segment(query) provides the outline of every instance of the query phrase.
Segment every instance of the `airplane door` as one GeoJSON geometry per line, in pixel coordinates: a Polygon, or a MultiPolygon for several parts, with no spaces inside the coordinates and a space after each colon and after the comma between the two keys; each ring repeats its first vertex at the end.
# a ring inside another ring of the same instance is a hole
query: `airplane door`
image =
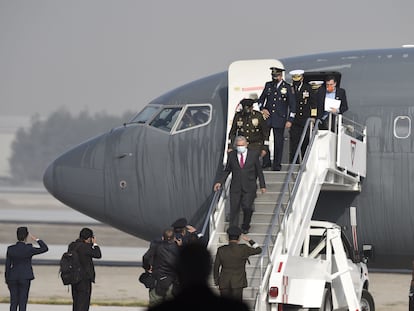
{"type": "Polygon", "coordinates": [[[133,218],[138,217],[137,212],[138,208],[134,208],[138,203],[138,190],[136,165],[137,149],[137,131],[134,131],[134,127],[124,127],[112,131],[108,136],[105,154],[105,206],[106,218],[115,225],[117,221],[122,222],[122,217],[127,216],[133,218]],[[109,209],[108,206],[117,206],[117,209],[109,209]]]}
{"type": "MultiPolygon", "coordinates": [[[[250,98],[254,99],[260,96],[266,82],[271,80],[271,75],[270,67],[284,68],[283,64],[279,61],[274,59],[264,59],[260,60],[242,60],[231,63],[228,70],[228,114],[225,145],[224,149],[225,151],[223,161],[225,164],[227,160],[227,138],[232,125],[234,115],[238,107],[239,102],[244,98],[250,98]]],[[[273,153],[273,136],[271,133],[269,141],[269,145],[271,156],[273,153]]]]}

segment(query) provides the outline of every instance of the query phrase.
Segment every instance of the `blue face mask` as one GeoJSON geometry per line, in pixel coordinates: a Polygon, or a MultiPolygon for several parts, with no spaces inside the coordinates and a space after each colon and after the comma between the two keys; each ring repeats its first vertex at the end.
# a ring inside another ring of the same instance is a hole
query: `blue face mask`
{"type": "Polygon", "coordinates": [[[246,150],[247,149],[246,146],[237,146],[237,152],[240,153],[244,153],[246,150]]]}

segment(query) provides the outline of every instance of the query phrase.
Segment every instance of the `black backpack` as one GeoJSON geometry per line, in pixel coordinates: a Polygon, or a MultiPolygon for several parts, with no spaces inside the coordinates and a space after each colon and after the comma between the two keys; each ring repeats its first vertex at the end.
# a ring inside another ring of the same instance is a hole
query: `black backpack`
{"type": "Polygon", "coordinates": [[[60,266],[59,273],[61,278],[64,285],[77,284],[81,279],[81,267],[78,253],[77,252],[77,247],[72,248],[74,249],[69,250],[62,255],[60,262],[60,266]]]}

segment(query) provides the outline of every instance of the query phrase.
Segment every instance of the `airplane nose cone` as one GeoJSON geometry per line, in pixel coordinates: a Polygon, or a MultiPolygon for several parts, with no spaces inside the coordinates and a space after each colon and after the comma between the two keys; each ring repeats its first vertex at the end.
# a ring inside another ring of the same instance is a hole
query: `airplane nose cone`
{"type": "Polygon", "coordinates": [[[53,195],[53,165],[54,167],[53,163],[49,165],[44,173],[43,179],[43,183],[48,192],[53,195]]]}
{"type": "Polygon", "coordinates": [[[102,135],[77,146],[62,155],[49,165],[44,173],[43,182],[46,189],[57,199],[63,203],[76,210],[91,217],[105,222],[104,182],[104,159],[105,135],[102,135]]]}

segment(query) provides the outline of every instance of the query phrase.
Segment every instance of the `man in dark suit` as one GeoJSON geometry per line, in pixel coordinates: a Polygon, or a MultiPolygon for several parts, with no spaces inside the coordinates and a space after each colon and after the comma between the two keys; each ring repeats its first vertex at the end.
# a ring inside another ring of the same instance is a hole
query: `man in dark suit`
{"type": "MultiPolygon", "coordinates": [[[[348,110],[348,106],[346,94],[345,90],[336,86],[338,82],[334,76],[328,76],[325,80],[325,87],[320,87],[316,93],[317,111],[317,117],[322,120],[323,124],[322,124],[321,128],[328,129],[328,121],[329,113],[338,114],[342,114],[348,110]],[[327,98],[337,100],[341,101],[340,102],[339,108],[330,108],[328,112],[325,109],[325,102],[327,98]]],[[[331,129],[334,130],[335,126],[334,120],[333,120],[331,129]]]]}
{"type": "Polygon", "coordinates": [[[241,238],[251,245],[243,244],[239,244],[241,231],[238,227],[230,226],[227,231],[228,235],[229,243],[218,248],[213,268],[214,283],[219,286],[219,289],[222,296],[227,297],[231,297],[241,301],[243,297],[243,288],[247,287],[247,281],[245,267],[246,262],[249,256],[260,254],[262,250],[257,243],[245,235],[241,238]]]}
{"type": "Polygon", "coordinates": [[[230,225],[235,226],[239,226],[239,217],[240,209],[243,209],[243,221],[241,227],[243,232],[247,233],[250,227],[250,223],[253,211],[253,203],[256,196],[257,185],[256,182],[258,177],[262,194],[266,191],[266,187],[263,173],[259,158],[260,153],[256,150],[251,150],[247,148],[248,143],[244,136],[239,136],[235,138],[235,144],[236,150],[229,153],[226,167],[217,181],[214,186],[215,191],[219,190],[222,184],[224,184],[229,174],[232,173],[232,179],[230,187],[230,225]]]}
{"type": "Polygon", "coordinates": [[[91,282],[95,282],[95,271],[92,258],[101,258],[101,251],[96,242],[96,238],[94,235],[92,230],[88,228],[83,228],[80,232],[79,239],[71,243],[68,248],[68,251],[76,251],[79,258],[81,269],[81,281],[71,285],[72,289],[73,306],[72,311],[88,311],[90,304],[92,286],[91,282]]]}
{"type": "MultiPolygon", "coordinates": [[[[283,78],[283,73],[284,69],[275,67],[271,67],[272,81],[266,82],[264,89],[258,100],[259,106],[263,113],[264,118],[267,120],[269,127],[273,129],[274,144],[273,153],[273,162],[272,169],[276,171],[280,171],[283,152],[284,140],[284,130],[291,127],[296,112],[295,99],[291,91],[291,87],[283,78]]],[[[268,166],[265,162],[263,166],[268,166]]]]}
{"type": "Polygon", "coordinates": [[[27,227],[19,227],[17,230],[17,238],[18,242],[14,245],[9,246],[7,250],[5,272],[5,279],[10,292],[10,311],[16,311],[18,306],[20,311],[25,311],[27,303],[31,280],[33,280],[34,276],[31,262],[32,256],[44,253],[48,251],[48,246],[41,240],[30,234],[30,238],[38,243],[40,247],[33,247],[32,244],[26,244],[27,238],[29,234],[27,227]]]}

